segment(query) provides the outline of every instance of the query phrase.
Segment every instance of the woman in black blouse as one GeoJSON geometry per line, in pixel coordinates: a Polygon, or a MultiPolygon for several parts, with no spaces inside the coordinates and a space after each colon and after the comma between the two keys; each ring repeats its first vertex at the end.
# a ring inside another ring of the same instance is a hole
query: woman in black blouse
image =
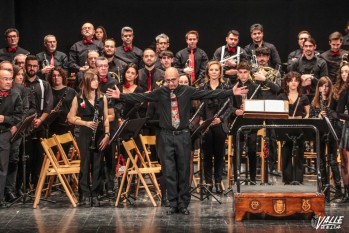
{"type": "MultiPolygon", "coordinates": [[[[306,95],[302,94],[301,87],[301,76],[299,73],[291,71],[285,75],[283,85],[284,93],[280,94],[278,97],[279,100],[287,100],[289,103],[289,118],[309,118],[309,101],[306,95]]],[[[303,182],[303,170],[304,148],[304,144],[302,138],[299,138],[297,141],[298,150],[297,150],[294,163],[295,168],[293,168],[292,163],[292,156],[293,142],[291,139],[284,142],[282,149],[283,180],[285,184],[289,184],[294,181],[301,183],[303,182]]],[[[300,136],[298,135],[288,135],[291,136],[300,136]]]]}
{"type": "Polygon", "coordinates": [[[98,87],[98,77],[96,71],[92,70],[87,70],[81,83],[80,93],[73,100],[71,108],[68,117],[69,124],[70,123],[80,127],[79,136],[77,140],[81,155],[79,186],[79,201],[81,205],[92,206],[99,206],[99,202],[96,196],[99,194],[102,182],[102,161],[103,157],[102,152],[106,147],[109,141],[110,133],[109,129],[108,110],[107,100],[106,96],[100,94],[98,87]],[[98,111],[98,120],[94,119],[98,111]],[[95,140],[92,139],[95,134],[95,140]]]}

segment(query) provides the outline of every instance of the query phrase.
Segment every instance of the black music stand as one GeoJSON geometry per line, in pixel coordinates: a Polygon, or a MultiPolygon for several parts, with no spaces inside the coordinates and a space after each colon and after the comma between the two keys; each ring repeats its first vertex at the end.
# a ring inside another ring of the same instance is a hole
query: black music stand
{"type": "MultiPolygon", "coordinates": [[[[281,141],[287,141],[291,140],[293,145],[292,150],[292,161],[293,181],[289,183],[292,185],[299,185],[300,183],[296,180],[295,176],[295,172],[296,166],[295,165],[296,153],[298,149],[297,144],[297,140],[309,141],[313,141],[315,137],[315,133],[312,129],[308,129],[304,128],[303,129],[297,128],[289,128],[285,129],[275,128],[276,138],[281,141]]],[[[320,134],[327,133],[329,130],[327,124],[321,119],[312,118],[310,119],[281,119],[271,120],[273,124],[280,125],[287,125],[285,124],[294,125],[313,125],[318,129],[320,134]]],[[[321,181],[321,173],[320,175],[320,183],[321,181]]],[[[322,188],[322,183],[321,186],[322,188]]]]}
{"type": "Polygon", "coordinates": [[[202,146],[204,143],[204,138],[211,123],[213,122],[214,118],[210,118],[202,123],[196,130],[192,133],[191,138],[192,141],[197,139],[199,136],[200,142],[200,171],[199,169],[200,177],[200,181],[198,185],[198,186],[191,190],[192,196],[193,196],[201,201],[205,200],[207,198],[208,200],[211,195],[220,205],[221,203],[215,196],[207,187],[207,185],[203,183],[203,178],[204,158],[204,154],[202,146]],[[198,189],[200,189],[200,197],[196,196],[193,192],[198,189]]]}
{"type": "Polygon", "coordinates": [[[45,119],[42,124],[45,128],[45,135],[48,139],[49,136],[49,130],[50,132],[49,128],[50,126],[62,112],[63,111],[52,111],[45,119]]]}
{"type": "MultiPolygon", "coordinates": [[[[10,207],[22,199],[22,203],[25,204],[26,202],[27,197],[32,198],[33,200],[34,196],[31,196],[29,190],[27,193],[26,174],[26,164],[28,157],[28,155],[26,155],[25,145],[26,139],[26,131],[33,121],[37,116],[36,112],[35,114],[32,115],[27,117],[23,120],[21,125],[18,128],[15,134],[11,137],[10,142],[12,143],[19,139],[20,138],[22,138],[22,144],[23,148],[21,157],[22,165],[22,172],[23,180],[22,191],[23,189],[22,195],[21,195],[14,200],[8,207],[10,207]]],[[[41,199],[41,200],[50,202],[55,203],[57,202],[45,199],[41,199]]]]}
{"type": "MultiPolygon", "coordinates": [[[[112,138],[109,142],[109,146],[114,140],[116,140],[118,149],[118,156],[122,156],[120,152],[121,145],[121,141],[124,140],[128,140],[131,138],[136,138],[145,123],[147,119],[145,118],[139,118],[135,119],[125,120],[115,133],[112,138]]],[[[122,197],[120,202],[117,206],[121,208],[124,206],[120,204],[123,202],[122,201],[126,199],[131,205],[133,204],[129,198],[128,197],[133,198],[131,199],[135,200],[135,197],[128,195],[129,196],[124,196],[122,197]]],[[[117,183],[120,185],[120,182],[117,183]]]]}

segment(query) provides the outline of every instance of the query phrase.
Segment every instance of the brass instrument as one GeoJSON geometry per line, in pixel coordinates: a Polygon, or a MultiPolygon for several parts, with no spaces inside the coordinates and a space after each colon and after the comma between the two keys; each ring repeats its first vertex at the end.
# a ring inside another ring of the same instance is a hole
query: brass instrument
{"type": "MultiPolygon", "coordinates": [[[[266,67],[258,66],[258,69],[256,73],[264,71],[266,72],[266,76],[265,74],[266,79],[275,84],[280,85],[277,83],[281,80],[280,65],[279,68],[277,70],[271,67],[266,67]]],[[[268,87],[265,85],[263,85],[262,88],[262,90],[270,90],[270,87],[268,87]]],[[[254,73],[251,77],[253,82],[255,82],[255,78],[254,73]]]]}
{"type": "Polygon", "coordinates": [[[224,66],[225,65],[225,61],[229,61],[227,60],[238,58],[236,57],[241,56],[239,55],[243,53],[241,52],[239,53],[234,55],[223,59],[223,60],[220,61],[221,65],[224,66]]]}
{"type": "Polygon", "coordinates": [[[347,53],[346,53],[342,55],[340,66],[341,67],[344,65],[348,65],[349,61],[349,54],[347,53]]]}
{"type": "MultiPolygon", "coordinates": [[[[118,71],[119,74],[118,74],[114,72],[109,72],[107,73],[111,74],[112,77],[118,81],[118,83],[121,83],[121,77],[119,72],[118,71]]],[[[119,69],[117,70],[119,71],[119,69]]]]}
{"type": "Polygon", "coordinates": [[[258,72],[259,68],[259,67],[256,56],[255,51],[256,50],[252,50],[251,53],[252,53],[251,60],[251,64],[252,68],[251,72],[253,73],[258,72]]]}
{"type": "Polygon", "coordinates": [[[96,98],[95,107],[94,106],[95,110],[94,113],[93,122],[97,123],[97,125],[95,129],[94,128],[91,140],[91,143],[89,149],[92,151],[96,150],[96,134],[98,126],[99,120],[99,112],[98,108],[99,106],[99,102],[98,98],[96,98]]]}
{"type": "MultiPolygon", "coordinates": [[[[184,70],[185,68],[189,68],[193,69],[192,62],[190,59],[190,58],[186,61],[185,66],[184,70]]],[[[189,79],[191,80],[191,74],[188,74],[189,79]]],[[[194,70],[193,72],[195,72],[194,70]]]]}
{"type": "Polygon", "coordinates": [[[160,87],[161,87],[165,84],[165,80],[164,79],[160,79],[162,80],[156,81],[156,84],[160,87]]]}
{"type": "Polygon", "coordinates": [[[44,58],[42,62],[42,66],[43,68],[47,66],[50,66],[50,64],[47,58],[45,53],[43,54],[44,58]]]}

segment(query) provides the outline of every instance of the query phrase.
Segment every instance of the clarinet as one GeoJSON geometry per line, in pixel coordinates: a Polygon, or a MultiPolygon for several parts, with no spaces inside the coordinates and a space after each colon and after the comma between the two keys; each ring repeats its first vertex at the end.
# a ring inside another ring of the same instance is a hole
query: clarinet
{"type": "MultiPolygon", "coordinates": [[[[96,134],[98,126],[99,125],[97,125],[95,129],[94,128],[91,140],[91,143],[89,149],[92,151],[96,150],[96,134]]],[[[98,124],[99,122],[99,111],[98,109],[99,105],[99,101],[96,97],[95,108],[94,106],[95,110],[94,113],[93,122],[97,123],[98,124]]]]}
{"type": "MultiPolygon", "coordinates": [[[[222,112],[230,101],[229,97],[224,103],[223,105],[219,110],[213,117],[213,118],[217,118],[222,112]]],[[[207,133],[209,129],[212,125],[212,122],[207,128],[205,131],[205,133],[207,133]]]]}
{"type": "Polygon", "coordinates": [[[53,110],[55,112],[61,111],[59,110],[61,109],[64,99],[65,99],[67,94],[67,90],[66,90],[61,98],[53,110]]]}

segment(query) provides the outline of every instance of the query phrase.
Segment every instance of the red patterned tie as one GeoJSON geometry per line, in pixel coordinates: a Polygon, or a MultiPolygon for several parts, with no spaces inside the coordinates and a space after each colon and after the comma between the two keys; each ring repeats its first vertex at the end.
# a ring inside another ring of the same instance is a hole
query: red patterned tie
{"type": "Polygon", "coordinates": [[[152,91],[152,75],[151,71],[148,71],[148,81],[147,79],[148,83],[148,91],[152,91]]]}
{"type": "Polygon", "coordinates": [[[172,126],[177,129],[179,127],[180,123],[180,118],[178,104],[177,97],[172,90],[170,94],[171,104],[171,112],[172,126]]]}
{"type": "Polygon", "coordinates": [[[54,66],[54,56],[52,52],[51,56],[50,65],[53,66],[54,66]]]}
{"type": "Polygon", "coordinates": [[[190,56],[190,66],[192,69],[193,70],[191,76],[191,80],[192,84],[196,79],[195,76],[195,60],[194,51],[195,50],[191,49],[190,56]]]}

